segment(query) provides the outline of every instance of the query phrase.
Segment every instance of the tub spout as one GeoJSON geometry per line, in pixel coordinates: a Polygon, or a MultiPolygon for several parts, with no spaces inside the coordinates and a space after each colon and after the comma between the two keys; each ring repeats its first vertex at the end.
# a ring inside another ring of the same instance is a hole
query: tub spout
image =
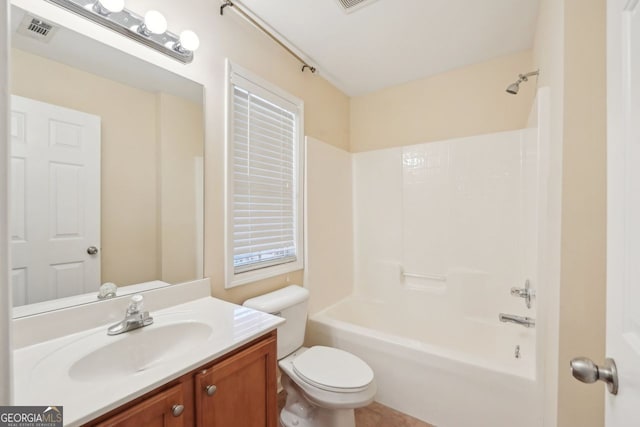
{"type": "Polygon", "coordinates": [[[527,317],[520,316],[508,314],[500,313],[499,318],[500,322],[513,323],[521,325],[528,328],[535,328],[535,319],[527,317]]]}

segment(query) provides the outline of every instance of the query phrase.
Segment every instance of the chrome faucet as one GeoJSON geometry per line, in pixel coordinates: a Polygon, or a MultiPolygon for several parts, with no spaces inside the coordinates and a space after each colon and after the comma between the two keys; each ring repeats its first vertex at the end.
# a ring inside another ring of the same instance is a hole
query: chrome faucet
{"type": "Polygon", "coordinates": [[[527,317],[520,316],[508,314],[500,313],[499,318],[500,322],[513,323],[521,325],[528,328],[535,328],[535,319],[527,317]]]}
{"type": "Polygon", "coordinates": [[[99,287],[99,292],[97,298],[101,300],[108,299],[116,297],[117,290],[117,286],[113,283],[109,282],[106,282],[99,287]]]}
{"type": "Polygon", "coordinates": [[[153,324],[153,318],[150,316],[148,311],[143,311],[143,295],[134,295],[131,300],[127,309],[125,317],[122,321],[113,325],[108,328],[108,335],[116,335],[153,324]]]}

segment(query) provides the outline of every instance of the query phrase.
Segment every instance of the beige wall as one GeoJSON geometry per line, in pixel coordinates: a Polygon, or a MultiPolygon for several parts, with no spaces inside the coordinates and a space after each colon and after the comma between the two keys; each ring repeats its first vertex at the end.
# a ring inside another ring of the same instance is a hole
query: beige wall
{"type": "Polygon", "coordinates": [[[203,116],[202,105],[171,95],[160,93],[157,97],[158,136],[159,152],[158,188],[159,218],[158,222],[160,278],[170,283],[181,283],[201,276],[202,272],[197,270],[197,234],[200,230],[196,227],[197,211],[197,191],[203,189],[194,187],[197,177],[196,161],[202,160],[204,135],[203,130],[203,116]]]}
{"type": "Polygon", "coordinates": [[[101,116],[101,280],[124,285],[159,279],[173,283],[191,280],[202,275],[196,273],[195,182],[195,156],[203,156],[203,125],[202,106],[167,94],[153,93],[122,84],[45,58],[14,49],[12,55],[12,93],[22,96],[101,116]]]}
{"type": "Polygon", "coordinates": [[[566,367],[572,357],[586,355],[601,364],[605,356],[606,246],[606,11],[606,0],[565,0],[565,39],[564,116],[562,233],[559,349],[558,426],[563,427],[599,427],[604,425],[604,388],[600,385],[585,386],[572,378],[566,367]]]}
{"type": "Polygon", "coordinates": [[[351,152],[357,152],[501,131],[525,128],[535,90],[535,79],[521,85],[520,93],[516,96],[506,93],[506,87],[517,79],[518,74],[533,71],[531,50],[491,60],[382,90],[370,94],[351,98],[351,152]]]}
{"type": "Polygon", "coordinates": [[[352,294],[354,286],[353,205],[352,176],[352,157],[349,152],[329,145],[313,138],[307,138],[306,184],[307,192],[307,240],[306,245],[308,262],[305,273],[305,286],[310,290],[309,313],[313,314],[352,294]]]}
{"type": "Polygon", "coordinates": [[[597,385],[584,385],[572,378],[568,368],[570,359],[583,354],[601,363],[605,356],[606,244],[606,99],[605,0],[542,0],[534,51],[534,61],[544,72],[541,76],[541,83],[551,87],[552,131],[552,162],[559,162],[562,173],[561,195],[551,195],[551,202],[561,199],[561,227],[553,223],[551,228],[561,233],[559,284],[554,281],[547,317],[550,334],[547,340],[547,425],[565,427],[600,427],[604,425],[604,387],[597,385]]]}

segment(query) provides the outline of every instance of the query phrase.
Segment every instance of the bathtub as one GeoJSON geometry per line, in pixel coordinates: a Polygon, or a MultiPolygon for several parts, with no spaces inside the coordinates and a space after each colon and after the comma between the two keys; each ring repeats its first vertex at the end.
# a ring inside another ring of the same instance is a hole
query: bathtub
{"type": "Polygon", "coordinates": [[[333,346],[353,353],[365,360],[374,370],[378,387],[376,401],[439,427],[542,427],[541,386],[536,380],[535,330],[493,320],[469,317],[455,318],[438,305],[408,294],[393,301],[351,296],[309,318],[307,344],[333,346]],[[520,347],[517,358],[516,346],[520,347]]]}

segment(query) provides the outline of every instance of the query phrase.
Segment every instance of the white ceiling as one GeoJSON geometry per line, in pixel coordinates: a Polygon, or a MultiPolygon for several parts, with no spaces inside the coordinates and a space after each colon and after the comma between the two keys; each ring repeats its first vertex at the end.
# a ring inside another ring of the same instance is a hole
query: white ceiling
{"type": "Polygon", "coordinates": [[[319,72],[347,94],[354,96],[509,54],[532,48],[539,0],[376,0],[351,13],[346,13],[337,0],[240,0],[239,3],[266,23],[318,68],[319,72]]]}

